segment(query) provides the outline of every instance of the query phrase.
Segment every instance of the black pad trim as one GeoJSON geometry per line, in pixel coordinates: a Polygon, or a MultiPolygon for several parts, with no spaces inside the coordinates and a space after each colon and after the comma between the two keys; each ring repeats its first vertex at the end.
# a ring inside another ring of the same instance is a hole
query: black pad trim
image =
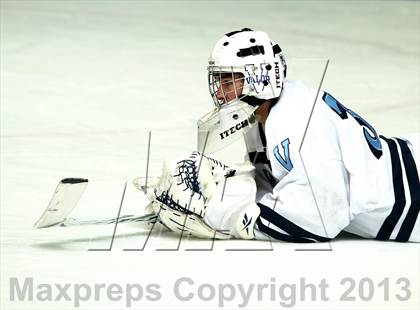
{"type": "Polygon", "coordinates": [[[61,180],[61,183],[68,184],[73,184],[84,183],[88,182],[88,179],[78,178],[66,178],[61,180]]]}
{"type": "Polygon", "coordinates": [[[239,49],[239,51],[237,54],[237,56],[242,58],[245,57],[262,54],[263,55],[265,54],[264,47],[261,45],[255,45],[248,48],[239,49]]]}
{"type": "Polygon", "coordinates": [[[248,28],[243,28],[243,29],[235,31],[230,32],[225,35],[229,37],[230,37],[238,33],[248,31],[253,31],[252,29],[248,28]]]}
{"type": "Polygon", "coordinates": [[[278,44],[275,44],[273,47],[273,51],[274,55],[282,52],[282,50],[278,44]]]}
{"type": "Polygon", "coordinates": [[[267,157],[265,152],[249,152],[248,155],[253,165],[261,163],[261,164],[265,164],[270,166],[270,170],[271,168],[271,164],[267,157]]]}

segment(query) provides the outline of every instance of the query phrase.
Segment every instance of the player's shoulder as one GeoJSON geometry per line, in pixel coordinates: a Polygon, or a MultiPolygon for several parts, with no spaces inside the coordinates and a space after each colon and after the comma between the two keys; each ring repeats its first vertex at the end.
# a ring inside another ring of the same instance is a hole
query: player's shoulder
{"type": "Polygon", "coordinates": [[[286,80],[283,89],[281,96],[278,102],[274,105],[270,111],[267,121],[268,125],[272,124],[277,126],[282,123],[284,124],[293,121],[297,121],[303,114],[302,112],[306,110],[305,106],[309,106],[310,102],[310,95],[311,91],[303,82],[295,80],[286,80]],[[278,122],[281,120],[283,122],[278,122]]]}
{"type": "Polygon", "coordinates": [[[283,87],[282,93],[278,102],[273,108],[273,112],[275,113],[282,110],[287,109],[291,109],[296,110],[299,106],[303,104],[307,104],[311,91],[303,82],[296,80],[286,80],[283,87]]]}
{"type": "Polygon", "coordinates": [[[304,91],[309,89],[308,88],[302,81],[298,80],[292,80],[286,79],[284,83],[283,92],[285,93],[290,92],[288,93],[298,92],[304,90],[304,91]]]}

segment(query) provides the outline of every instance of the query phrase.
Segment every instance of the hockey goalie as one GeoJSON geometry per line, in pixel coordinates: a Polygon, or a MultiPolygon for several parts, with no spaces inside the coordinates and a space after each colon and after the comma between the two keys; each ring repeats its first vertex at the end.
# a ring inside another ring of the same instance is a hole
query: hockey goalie
{"type": "Polygon", "coordinates": [[[271,40],[265,32],[245,28],[225,34],[214,46],[208,64],[208,84],[216,108],[198,121],[198,151],[179,158],[165,161],[159,181],[154,187],[148,190],[149,204],[146,212],[156,215],[161,223],[174,232],[189,234],[202,238],[272,239],[295,242],[330,241],[342,231],[377,240],[420,241],[419,213],[420,209],[419,158],[420,135],[402,138],[387,138],[381,135],[361,116],[348,108],[328,92],[309,89],[303,83],[286,79],[286,63],[280,46],[271,40]],[[248,151],[243,162],[226,165],[221,158],[215,159],[211,155],[239,139],[244,139],[248,151]]]}
{"type": "Polygon", "coordinates": [[[144,216],[136,217],[129,215],[116,218],[81,222],[67,217],[78,201],[87,185],[88,179],[65,179],[60,182],[45,212],[35,224],[36,228],[93,224],[105,224],[132,221],[159,222],[175,233],[188,234],[201,238],[277,240],[295,242],[323,242],[333,240],[342,230],[369,239],[420,242],[420,183],[419,178],[420,134],[397,138],[388,138],[378,134],[374,127],[358,114],[344,105],[331,94],[325,91],[310,89],[301,82],[286,79],[287,65],[281,49],[265,32],[245,28],[225,34],[215,45],[210,55],[208,67],[208,86],[215,108],[198,121],[198,143],[197,150],[183,156],[165,161],[158,181],[152,186],[145,189],[149,202],[144,216]],[[238,141],[243,141],[246,151],[237,162],[227,161],[219,152],[228,149],[238,141]]]}

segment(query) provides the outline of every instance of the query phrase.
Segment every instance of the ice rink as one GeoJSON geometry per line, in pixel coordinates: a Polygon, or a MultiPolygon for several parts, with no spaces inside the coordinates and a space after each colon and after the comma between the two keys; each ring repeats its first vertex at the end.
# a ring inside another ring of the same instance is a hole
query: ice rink
{"type": "Polygon", "coordinates": [[[326,60],[330,60],[323,87],[370,122],[382,135],[395,136],[420,130],[420,3],[415,1],[142,1],[1,1],[0,31],[1,169],[1,274],[0,309],[237,309],[420,309],[420,245],[364,240],[346,235],[331,243],[305,245],[271,242],[186,240],[158,230],[151,234],[136,224],[120,224],[109,252],[115,225],[34,230],[33,225],[45,208],[59,180],[66,177],[81,177],[90,179],[88,189],[71,216],[90,218],[114,217],[117,213],[125,181],[129,182],[121,214],[142,214],[147,199],[131,185],[134,177],[145,177],[149,131],[151,135],[149,176],[158,176],[163,158],[187,153],[196,147],[196,120],[213,107],[208,93],[206,69],[208,55],[214,43],[225,33],[245,27],[264,30],[282,47],[288,64],[288,79],[300,79],[314,88],[318,86],[326,60]],[[19,301],[11,287],[15,278],[22,289],[25,278],[33,278],[33,297],[19,301]],[[302,282],[320,287],[322,283],[328,284],[324,297],[318,288],[314,297],[302,282]],[[56,285],[68,286],[69,300],[60,296],[56,285]],[[96,294],[88,289],[100,284],[106,288],[96,294]],[[242,298],[243,289],[253,287],[248,300],[242,298]],[[152,285],[158,293],[152,294],[146,288],[152,285]],[[256,286],[267,288],[259,296],[256,286]],[[126,288],[135,283],[137,291],[126,288]],[[52,286],[51,297],[46,287],[52,286]]]}

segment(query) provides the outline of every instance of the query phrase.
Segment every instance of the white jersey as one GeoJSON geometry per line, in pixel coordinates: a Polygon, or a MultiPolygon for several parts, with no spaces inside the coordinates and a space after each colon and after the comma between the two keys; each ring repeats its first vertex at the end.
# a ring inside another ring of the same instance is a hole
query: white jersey
{"type": "Polygon", "coordinates": [[[297,242],[327,241],[333,238],[343,230],[368,238],[375,238],[381,240],[420,241],[420,227],[418,214],[420,209],[419,156],[419,136],[415,136],[417,141],[396,138],[390,139],[378,135],[372,126],[356,113],[347,108],[326,92],[320,92],[314,107],[316,91],[309,89],[299,81],[286,81],[281,97],[271,110],[264,126],[260,124],[247,134],[246,141],[249,159],[256,167],[256,181],[258,189],[257,200],[261,213],[256,226],[256,238],[265,239],[269,236],[276,239],[297,242]]]}

